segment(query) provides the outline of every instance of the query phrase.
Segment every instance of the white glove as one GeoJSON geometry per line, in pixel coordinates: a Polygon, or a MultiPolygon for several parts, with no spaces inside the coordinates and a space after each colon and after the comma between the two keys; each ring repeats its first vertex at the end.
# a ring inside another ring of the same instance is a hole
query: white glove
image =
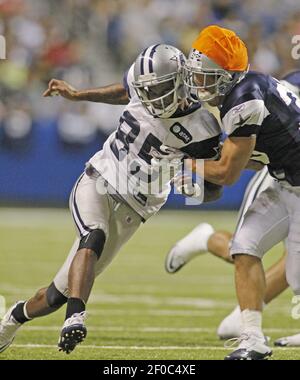
{"type": "Polygon", "coordinates": [[[184,175],[180,174],[180,175],[175,176],[174,181],[173,179],[174,186],[177,192],[186,196],[194,198],[201,198],[202,201],[203,195],[201,186],[197,183],[193,183],[192,178],[192,176],[188,175],[184,175]]]}

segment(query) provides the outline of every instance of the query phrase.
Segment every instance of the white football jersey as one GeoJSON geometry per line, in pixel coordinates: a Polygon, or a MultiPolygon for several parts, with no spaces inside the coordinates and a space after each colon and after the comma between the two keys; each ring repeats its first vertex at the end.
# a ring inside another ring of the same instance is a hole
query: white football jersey
{"type": "MultiPolygon", "coordinates": [[[[131,84],[133,80],[133,64],[125,77],[125,84],[131,101],[125,108],[120,120],[120,124],[117,130],[110,135],[104,144],[103,149],[95,154],[89,161],[109,184],[145,221],[160,209],[166,201],[171,189],[170,175],[165,176],[161,173],[162,169],[151,164],[151,160],[155,157],[155,153],[164,154],[159,148],[163,145],[178,149],[190,157],[206,159],[217,159],[219,155],[219,143],[221,135],[221,129],[216,119],[210,112],[199,105],[193,105],[186,111],[177,111],[171,118],[165,119],[153,117],[144,107],[139,100],[131,84]]],[[[175,171],[171,176],[177,175],[175,171]]]]}

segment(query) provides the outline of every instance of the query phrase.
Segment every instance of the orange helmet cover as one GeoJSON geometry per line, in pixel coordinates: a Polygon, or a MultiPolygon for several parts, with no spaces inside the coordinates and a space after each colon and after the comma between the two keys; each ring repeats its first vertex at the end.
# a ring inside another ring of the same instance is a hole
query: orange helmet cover
{"type": "Polygon", "coordinates": [[[208,57],[225,70],[234,71],[243,71],[247,70],[248,64],[248,55],[247,48],[243,41],[232,31],[228,29],[222,28],[216,25],[211,25],[202,30],[197,38],[193,43],[192,47],[208,57]]]}

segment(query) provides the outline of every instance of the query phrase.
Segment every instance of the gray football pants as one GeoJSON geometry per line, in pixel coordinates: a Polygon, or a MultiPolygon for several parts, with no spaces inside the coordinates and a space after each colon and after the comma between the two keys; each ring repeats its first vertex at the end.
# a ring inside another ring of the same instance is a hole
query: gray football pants
{"type": "Polygon", "coordinates": [[[231,255],[240,254],[246,254],[262,258],[266,252],[285,238],[288,252],[286,264],[286,273],[287,281],[295,294],[300,294],[300,189],[295,187],[287,187],[272,179],[269,187],[260,193],[246,211],[242,220],[239,224],[233,238],[230,253],[231,255]]]}
{"type": "Polygon", "coordinates": [[[89,177],[84,173],[76,183],[72,191],[70,198],[70,208],[78,236],[73,245],[66,260],[54,279],[54,283],[57,289],[66,296],[68,296],[68,275],[70,266],[79,246],[80,238],[87,235],[90,229],[102,229],[106,235],[106,239],[104,247],[96,266],[96,276],[103,272],[110,263],[121,248],[138,229],[142,221],[140,216],[128,206],[124,203],[117,202],[108,194],[99,194],[96,189],[96,179],[89,177]]]}

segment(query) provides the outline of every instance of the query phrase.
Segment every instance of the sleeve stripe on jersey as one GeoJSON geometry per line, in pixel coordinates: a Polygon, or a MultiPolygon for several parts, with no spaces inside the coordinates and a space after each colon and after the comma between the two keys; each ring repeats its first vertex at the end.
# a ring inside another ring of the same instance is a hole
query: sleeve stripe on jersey
{"type": "Polygon", "coordinates": [[[254,125],[256,124],[252,125],[245,125],[241,128],[238,128],[233,131],[229,136],[230,137],[249,137],[252,135],[256,135],[258,131],[258,125],[254,125]]]}

